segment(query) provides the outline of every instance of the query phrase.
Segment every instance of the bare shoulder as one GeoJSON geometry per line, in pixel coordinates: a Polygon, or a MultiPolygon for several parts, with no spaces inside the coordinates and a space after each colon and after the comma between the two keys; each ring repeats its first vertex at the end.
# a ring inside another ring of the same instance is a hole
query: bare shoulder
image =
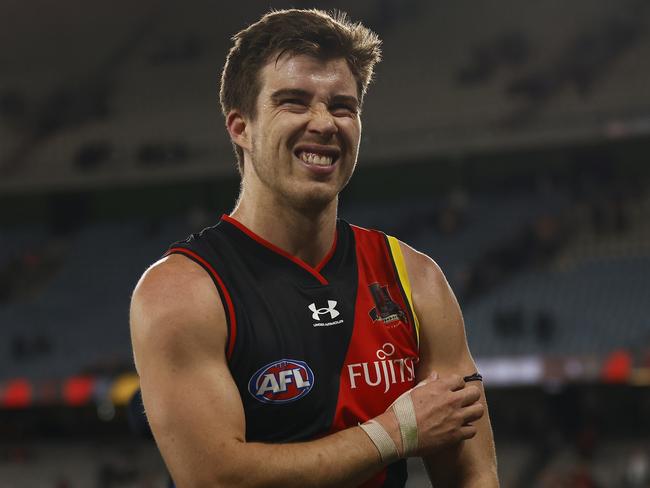
{"type": "Polygon", "coordinates": [[[400,241],[401,248],[410,280],[414,307],[420,323],[420,362],[419,375],[426,376],[431,370],[466,375],[475,370],[467,345],[463,318],[458,302],[441,269],[433,259],[400,241]]]}
{"type": "Polygon", "coordinates": [[[439,265],[429,256],[400,241],[400,246],[408,273],[413,295],[413,299],[416,304],[424,300],[430,301],[432,298],[441,299],[448,299],[452,293],[445,276],[439,265]]]}
{"type": "Polygon", "coordinates": [[[156,262],[146,270],[137,284],[133,294],[132,307],[136,309],[145,308],[149,318],[178,311],[194,313],[210,304],[214,304],[215,298],[219,299],[218,293],[210,277],[202,267],[186,257],[177,254],[173,254],[156,262]]]}
{"type": "Polygon", "coordinates": [[[225,313],[220,297],[210,277],[204,269],[186,257],[179,255],[171,255],[160,260],[147,269],[137,284],[132,297],[130,314],[131,332],[137,367],[139,354],[143,354],[150,349],[169,353],[174,360],[181,360],[185,351],[199,352],[204,348],[212,348],[217,347],[222,350],[227,336],[225,313]]]}

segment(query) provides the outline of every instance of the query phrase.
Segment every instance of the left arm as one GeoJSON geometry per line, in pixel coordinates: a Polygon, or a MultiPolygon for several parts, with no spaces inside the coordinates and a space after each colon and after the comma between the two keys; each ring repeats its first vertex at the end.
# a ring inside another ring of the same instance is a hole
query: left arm
{"type": "MultiPolygon", "coordinates": [[[[422,381],[434,371],[441,375],[456,375],[462,378],[478,371],[468,348],[463,320],[459,305],[444,275],[436,263],[429,257],[401,243],[401,248],[411,283],[413,304],[420,323],[420,359],[416,372],[416,381],[422,381]]],[[[471,384],[479,388],[485,413],[482,418],[473,423],[477,430],[476,436],[453,445],[423,459],[430,478],[435,488],[457,487],[470,488],[495,488],[499,486],[497,475],[495,447],[482,383],[474,380],[471,384]]]]}

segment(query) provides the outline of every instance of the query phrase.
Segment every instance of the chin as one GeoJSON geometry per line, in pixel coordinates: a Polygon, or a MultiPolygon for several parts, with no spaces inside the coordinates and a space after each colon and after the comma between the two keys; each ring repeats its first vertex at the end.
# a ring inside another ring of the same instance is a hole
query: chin
{"type": "Polygon", "coordinates": [[[314,185],[316,186],[299,192],[292,192],[287,198],[292,206],[301,210],[311,212],[318,212],[323,210],[336,201],[339,192],[335,189],[331,187],[323,185],[314,185]]]}

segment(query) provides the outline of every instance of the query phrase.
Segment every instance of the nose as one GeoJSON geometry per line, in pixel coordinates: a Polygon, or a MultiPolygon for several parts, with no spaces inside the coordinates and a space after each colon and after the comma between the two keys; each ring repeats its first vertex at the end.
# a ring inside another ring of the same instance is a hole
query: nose
{"type": "Polygon", "coordinates": [[[325,139],[330,137],[339,131],[333,116],[324,104],[320,104],[312,110],[311,117],[308,126],[308,131],[314,134],[320,135],[325,139]]]}

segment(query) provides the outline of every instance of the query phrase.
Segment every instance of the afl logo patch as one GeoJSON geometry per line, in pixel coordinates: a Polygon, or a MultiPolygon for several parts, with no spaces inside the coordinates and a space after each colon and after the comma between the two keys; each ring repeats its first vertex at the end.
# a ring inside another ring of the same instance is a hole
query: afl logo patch
{"type": "Polygon", "coordinates": [[[296,401],[309,393],[314,383],[314,374],[306,362],[292,359],[283,359],[263,366],[250,379],[248,385],[249,393],[260,402],[280,404],[296,401]]]}

